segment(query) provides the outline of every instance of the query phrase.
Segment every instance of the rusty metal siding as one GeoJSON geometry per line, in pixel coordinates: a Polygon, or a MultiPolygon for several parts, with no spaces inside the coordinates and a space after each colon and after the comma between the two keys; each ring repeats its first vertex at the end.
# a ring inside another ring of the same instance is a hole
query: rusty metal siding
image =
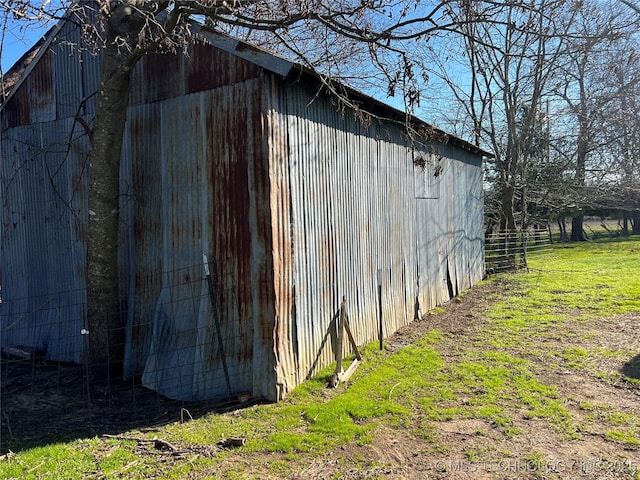
{"type": "Polygon", "coordinates": [[[56,43],[49,48],[54,52],[55,84],[57,118],[66,118],[85,113],[80,109],[84,94],[82,87],[82,72],[83,64],[80,49],[81,42],[80,33],[74,25],[68,23],[60,30],[60,37],[66,41],[56,43]]]}
{"type": "Polygon", "coordinates": [[[184,93],[184,80],[183,55],[163,54],[150,54],[140,59],[131,71],[131,88],[129,98],[130,106],[144,104],[176,97],[184,93]]]}
{"type": "Polygon", "coordinates": [[[222,86],[228,85],[259,77],[261,70],[257,65],[205,44],[197,43],[190,47],[189,55],[185,60],[185,71],[186,93],[193,93],[222,86]]]}
{"type": "Polygon", "coordinates": [[[84,232],[82,225],[86,220],[82,206],[86,199],[86,181],[81,178],[86,166],[87,142],[83,132],[77,129],[71,138],[68,133],[73,126],[70,120],[14,128],[4,132],[2,140],[2,198],[3,202],[2,235],[2,262],[3,300],[0,324],[2,346],[27,346],[40,349],[48,359],[79,362],[82,357],[82,341],[80,332],[83,326],[85,298],[85,251],[83,241],[77,237],[84,232]],[[73,144],[64,144],[61,139],[73,138],[73,144]]]}
{"type": "Polygon", "coordinates": [[[55,76],[54,72],[55,56],[51,51],[47,51],[20,86],[12,98],[8,100],[4,108],[5,116],[3,124],[4,129],[22,125],[26,125],[34,123],[53,121],[56,117],[55,92],[55,76]]]}
{"type": "Polygon", "coordinates": [[[271,212],[274,309],[274,321],[273,350],[275,354],[275,368],[277,372],[277,399],[283,398],[285,394],[299,383],[298,366],[297,324],[296,297],[297,293],[293,281],[293,253],[291,213],[293,191],[290,184],[289,148],[286,117],[278,113],[286,110],[286,95],[281,83],[275,76],[267,76],[263,98],[266,150],[269,160],[270,208],[271,212]]]}
{"type": "Polygon", "coordinates": [[[273,73],[283,78],[291,72],[295,65],[291,61],[287,60],[259,47],[251,45],[222,33],[216,31],[209,27],[198,24],[194,22],[189,26],[194,35],[203,39],[218,50],[222,52],[226,52],[232,55],[236,58],[245,60],[250,65],[256,66],[263,70],[273,73]]]}
{"type": "Polygon", "coordinates": [[[443,174],[429,180],[434,198],[420,198],[415,187],[423,173],[414,163],[414,155],[434,156],[426,146],[422,152],[414,151],[408,143],[400,125],[375,121],[365,127],[350,114],[340,115],[332,103],[299,85],[272,87],[269,117],[272,171],[272,199],[274,242],[274,276],[279,299],[277,307],[278,380],[288,389],[335,360],[335,320],[342,297],[346,296],[351,325],[359,344],[377,339],[377,271],[382,270],[384,335],[388,336],[423,312],[450,299],[450,285],[454,295],[482,278],[482,188],[480,159],[455,147],[438,144],[443,174]],[[290,235],[278,230],[290,225],[290,235]]]}
{"type": "Polygon", "coordinates": [[[63,25],[57,35],[59,40],[50,46],[54,61],[54,68],[56,108],[56,118],[67,118],[88,113],[82,102],[87,95],[95,90],[88,92],[84,90],[83,79],[86,70],[99,68],[98,59],[92,57],[90,53],[86,51],[86,46],[81,33],[75,24],[69,22],[63,25]]]}
{"type": "Polygon", "coordinates": [[[129,268],[130,286],[126,289],[130,298],[126,367],[128,374],[141,374],[145,385],[173,398],[192,400],[219,396],[227,391],[219,376],[221,367],[213,323],[213,316],[206,291],[180,292],[186,266],[190,276],[203,276],[201,254],[206,253],[212,262],[212,272],[232,386],[237,391],[250,391],[273,398],[274,380],[268,373],[269,352],[273,353],[273,309],[270,252],[270,224],[269,203],[265,201],[268,185],[264,169],[269,167],[263,155],[261,80],[252,80],[170,100],[130,108],[124,153],[131,190],[128,215],[132,223],[120,261],[129,268]]]}
{"type": "Polygon", "coordinates": [[[74,23],[62,22],[55,34],[55,41],[43,47],[43,51],[34,58],[33,64],[26,67],[27,75],[3,107],[3,130],[18,126],[39,123],[92,114],[95,108],[95,93],[97,89],[101,57],[88,46],[74,23]]]}
{"type": "Polygon", "coordinates": [[[421,284],[423,278],[429,280],[429,289],[420,303],[424,311],[450,299],[450,287],[454,295],[470,287],[482,278],[484,273],[483,254],[483,203],[481,159],[449,145],[438,145],[435,151],[444,158],[439,162],[442,169],[438,178],[440,183],[440,194],[438,198],[422,199],[417,200],[421,205],[418,209],[419,246],[420,256],[427,261],[419,263],[421,284]]]}
{"type": "MultiPolygon", "coordinates": [[[[288,170],[291,196],[290,219],[286,215],[281,224],[292,222],[292,263],[294,315],[287,312],[278,312],[283,318],[288,317],[293,324],[286,331],[295,337],[281,343],[298,347],[293,357],[297,362],[295,373],[298,382],[332,361],[335,347],[334,323],[343,294],[347,296],[352,326],[359,341],[373,340],[377,334],[377,269],[383,269],[385,288],[385,334],[389,334],[413,318],[417,284],[415,249],[413,186],[409,192],[407,177],[413,182],[412,167],[408,151],[401,139],[401,130],[393,125],[372,124],[366,128],[350,115],[341,116],[329,101],[313,99],[314,93],[292,86],[287,92],[287,111],[278,121],[279,125],[287,124],[289,144],[288,170]]],[[[293,375],[283,364],[280,371],[285,382],[290,382],[293,375]]]]}
{"type": "Polygon", "coordinates": [[[188,46],[188,55],[154,54],[143,57],[136,65],[133,70],[130,97],[130,105],[137,105],[175,98],[181,95],[196,93],[257,78],[260,76],[261,69],[256,65],[233,55],[202,43],[197,43],[188,46]]]}

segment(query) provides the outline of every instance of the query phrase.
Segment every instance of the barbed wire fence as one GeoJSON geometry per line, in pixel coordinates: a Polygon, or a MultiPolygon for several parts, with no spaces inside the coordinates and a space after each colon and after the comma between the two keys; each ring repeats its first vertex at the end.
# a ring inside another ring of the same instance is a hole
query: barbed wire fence
{"type": "MultiPolygon", "coordinates": [[[[232,274],[214,271],[209,278],[201,263],[141,279],[146,288],[137,291],[133,311],[111,312],[123,320],[121,327],[109,333],[109,354],[119,356],[123,361],[118,374],[111,372],[99,380],[95,380],[89,360],[89,331],[82,314],[85,308],[82,299],[86,297],[82,291],[62,291],[38,297],[11,299],[2,304],[4,320],[1,325],[0,390],[0,455],[17,446],[36,445],[57,436],[112,433],[134,428],[148,428],[164,423],[187,420],[205,413],[237,408],[239,402],[253,402],[246,393],[250,370],[251,342],[247,326],[240,323],[238,289],[232,274]],[[26,343],[30,337],[47,339],[35,346],[26,343]],[[152,304],[155,319],[141,313],[148,310],[152,304]],[[162,385],[163,395],[148,385],[162,385]],[[185,396],[179,392],[189,392],[190,400],[175,400],[185,396]],[[165,312],[171,312],[171,318],[163,322],[165,312]],[[218,305],[233,305],[220,312],[218,305]]],[[[106,368],[119,363],[109,356],[106,368]]]]}

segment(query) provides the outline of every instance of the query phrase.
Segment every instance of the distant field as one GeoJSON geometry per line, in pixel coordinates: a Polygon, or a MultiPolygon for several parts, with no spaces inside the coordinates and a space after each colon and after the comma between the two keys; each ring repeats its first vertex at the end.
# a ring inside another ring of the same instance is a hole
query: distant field
{"type": "MultiPolygon", "coordinates": [[[[594,217],[586,217],[584,224],[584,230],[590,238],[595,239],[610,237],[611,238],[621,235],[623,231],[622,228],[622,221],[614,218],[608,218],[602,219],[594,217]]],[[[559,234],[560,230],[557,222],[552,222],[550,226],[551,231],[554,236],[554,240],[559,234]]],[[[571,218],[566,218],[566,224],[567,231],[570,235],[571,227],[571,218]]],[[[629,230],[631,227],[629,224],[629,230]]]]}

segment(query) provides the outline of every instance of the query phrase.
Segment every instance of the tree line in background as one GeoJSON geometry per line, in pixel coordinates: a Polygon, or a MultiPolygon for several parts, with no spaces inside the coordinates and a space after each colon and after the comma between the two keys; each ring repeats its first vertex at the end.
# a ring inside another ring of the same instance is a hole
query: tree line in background
{"type": "Polygon", "coordinates": [[[487,228],[504,234],[505,249],[513,252],[518,232],[557,221],[563,240],[579,241],[587,239],[584,226],[584,215],[618,216],[623,234],[640,234],[640,63],[640,9],[631,2],[590,0],[530,0],[504,2],[495,12],[494,22],[477,22],[476,2],[466,2],[465,16],[469,21],[462,25],[463,37],[448,37],[446,47],[448,53],[444,61],[440,51],[424,57],[433,65],[430,72],[443,89],[437,103],[446,104],[448,115],[441,117],[444,126],[490,150],[495,156],[486,162],[486,203],[487,228]],[[569,229],[564,219],[572,219],[569,229]]]}
{"type": "Polygon", "coordinates": [[[440,0],[82,0],[78,2],[39,2],[28,0],[0,0],[5,36],[45,21],[66,18],[83,26],[87,48],[103,57],[95,118],[84,128],[91,143],[87,283],[88,318],[105,323],[90,325],[93,360],[101,363],[105,345],[115,342],[107,337],[121,321],[105,313],[119,311],[117,278],[119,165],[132,68],[142,56],[152,53],[175,53],[197,39],[188,27],[193,20],[274,50],[316,71],[339,107],[363,116],[360,105],[353,104],[340,85],[346,84],[370,92],[383,92],[398,99],[402,107],[494,153],[486,164],[486,210],[488,227],[507,233],[524,230],[534,224],[572,216],[571,239],[584,239],[583,214],[608,210],[625,211],[625,226],[640,234],[638,106],[640,70],[638,40],[640,12],[634,3],[621,0],[440,0]],[[433,120],[433,112],[439,109],[443,113],[433,120]]]}

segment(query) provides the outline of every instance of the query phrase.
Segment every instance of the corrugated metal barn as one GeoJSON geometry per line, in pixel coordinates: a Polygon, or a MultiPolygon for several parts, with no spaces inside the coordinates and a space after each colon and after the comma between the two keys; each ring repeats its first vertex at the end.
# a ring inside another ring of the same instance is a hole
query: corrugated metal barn
{"type": "MultiPolygon", "coordinates": [[[[358,345],[378,339],[378,275],[381,271],[384,336],[480,280],[484,274],[483,231],[482,150],[442,133],[418,143],[408,141],[401,113],[353,91],[353,99],[375,115],[363,122],[350,113],[341,114],[329,97],[318,95],[319,79],[293,63],[202,27],[203,42],[190,47],[189,55],[154,55],[143,58],[135,68],[125,133],[121,173],[121,238],[120,259],[122,321],[125,332],[125,374],[173,399],[196,400],[227,396],[212,308],[202,267],[202,254],[209,256],[231,388],[275,401],[335,358],[335,318],[344,295],[347,302],[350,324],[358,345]]],[[[85,126],[92,121],[99,70],[99,56],[86,47],[75,24],[62,22],[16,67],[24,70],[2,107],[2,307],[0,325],[2,346],[26,346],[42,350],[51,360],[82,362],[84,353],[82,329],[86,326],[86,254],[88,138],[85,126]]]]}

